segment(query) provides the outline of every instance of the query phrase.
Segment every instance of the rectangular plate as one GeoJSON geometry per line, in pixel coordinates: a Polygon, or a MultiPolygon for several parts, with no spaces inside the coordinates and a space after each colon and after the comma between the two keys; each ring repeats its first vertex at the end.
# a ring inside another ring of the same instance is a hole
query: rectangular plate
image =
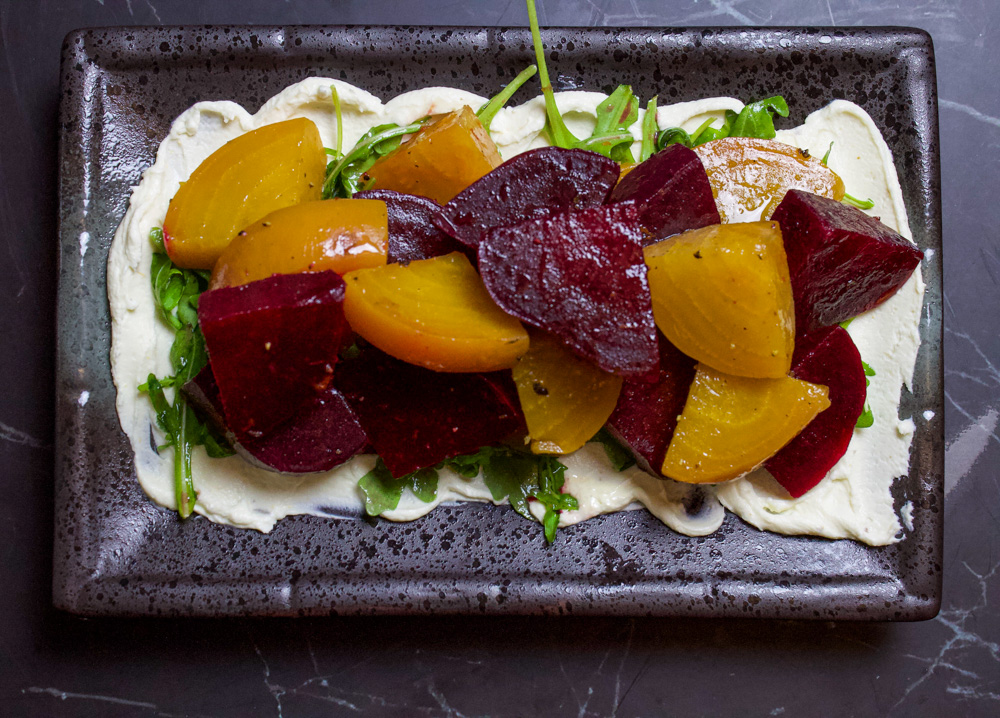
{"type": "Polygon", "coordinates": [[[839,619],[921,619],[937,613],[941,591],[943,448],[940,222],[937,108],[933,52],[929,35],[910,29],[549,29],[543,33],[558,86],[608,91],[629,82],[642,99],[658,93],[661,104],[714,96],[755,99],[783,93],[793,114],[782,126],[792,126],[835,97],[853,100],[868,109],[894,153],[914,236],[921,247],[935,252],[925,264],[926,302],[913,394],[904,396],[902,413],[917,422],[909,476],[895,483],[896,508],[913,502],[916,525],[903,542],[886,548],[760,532],[731,515],[715,535],[695,539],[672,533],[644,510],[603,516],[560,533],[557,546],[547,548],[538,528],[507,508],[473,504],[443,507],[410,525],[301,517],[283,520],[269,536],[200,520],[184,521],[148,501],[135,481],[130,447],[118,424],[109,361],[110,324],[105,286],[107,251],[130,196],[175,116],[198,100],[232,99],[252,111],[284,87],[313,74],[345,79],[385,99],[418,87],[448,84],[489,96],[533,60],[526,29],[343,27],[177,27],[96,29],[72,33],[63,48],[60,155],[60,257],[57,376],[57,483],[53,590],[56,607],[88,615],[279,615],[450,612],[732,616],[839,619]],[[926,408],[937,416],[928,423],[921,418],[926,408]]]}

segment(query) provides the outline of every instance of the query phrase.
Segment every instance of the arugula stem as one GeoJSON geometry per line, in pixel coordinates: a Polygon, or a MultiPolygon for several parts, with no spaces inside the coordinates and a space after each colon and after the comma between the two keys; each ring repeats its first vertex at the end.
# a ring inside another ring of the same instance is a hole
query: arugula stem
{"type": "Polygon", "coordinates": [[[852,195],[845,193],[842,201],[847,204],[851,205],[860,209],[865,210],[873,208],[875,203],[870,199],[862,200],[852,196],[852,195]]]}
{"type": "Polygon", "coordinates": [[[337,126],[337,133],[336,156],[341,157],[343,153],[343,133],[342,110],[338,92],[335,85],[331,84],[331,95],[334,107],[337,126]]]}
{"type": "Polygon", "coordinates": [[[552,136],[553,144],[562,148],[571,148],[577,143],[577,139],[566,126],[556,104],[553,90],[548,74],[534,0],[526,0],[533,43],[541,84],[542,92],[545,100],[546,112],[552,136]]]}
{"type": "Polygon", "coordinates": [[[657,97],[655,96],[648,102],[643,121],[643,128],[639,162],[643,162],[651,157],[656,149],[656,141],[657,123],[656,119],[657,107],[657,97]]]}
{"type": "Polygon", "coordinates": [[[699,136],[714,123],[715,118],[707,118],[691,135],[691,146],[693,147],[697,145],[699,136]]]}
{"type": "Polygon", "coordinates": [[[491,122],[497,114],[524,83],[535,75],[538,70],[537,65],[530,65],[522,71],[498,94],[481,107],[476,114],[483,126],[489,131],[491,122]]]}

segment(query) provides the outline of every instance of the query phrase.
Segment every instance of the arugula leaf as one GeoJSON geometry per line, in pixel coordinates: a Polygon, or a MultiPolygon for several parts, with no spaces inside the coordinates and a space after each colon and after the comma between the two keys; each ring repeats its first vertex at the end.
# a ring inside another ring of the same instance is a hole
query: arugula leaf
{"type": "Polygon", "coordinates": [[[210,456],[217,457],[227,456],[233,453],[226,440],[200,421],[180,394],[175,395],[173,404],[166,398],[165,389],[180,386],[194,377],[209,362],[203,336],[198,324],[197,313],[198,297],[208,287],[209,273],[200,270],[180,269],[165,254],[162,228],[154,228],[149,235],[154,251],[151,262],[151,282],[154,300],[160,318],[176,332],[169,353],[173,376],[158,378],[151,373],[145,383],[138,387],[139,391],[147,393],[156,413],[157,424],[168,440],[161,448],[173,447],[175,457],[174,465],[175,497],[178,512],[183,519],[189,517],[193,512],[197,497],[191,470],[191,458],[194,445],[205,445],[210,456]]]}
{"type": "Polygon", "coordinates": [[[499,93],[480,108],[476,114],[482,125],[489,131],[491,122],[499,111],[525,82],[537,73],[537,66],[531,65],[522,71],[499,93]]]}
{"type": "Polygon", "coordinates": [[[632,466],[636,463],[635,459],[631,452],[615,439],[607,428],[602,427],[588,443],[594,442],[601,443],[610,462],[617,471],[621,472],[632,466]]]}
{"type": "Polygon", "coordinates": [[[730,128],[729,137],[750,137],[762,139],[773,139],[776,134],[773,121],[774,114],[784,117],[788,116],[789,110],[786,102],[782,96],[775,96],[750,103],[743,108],[738,115],[732,111],[726,111],[727,124],[730,128]]]}
{"type": "MultiPolygon", "coordinates": [[[[864,410],[860,416],[856,424],[856,428],[867,428],[873,425],[874,421],[874,417],[867,400],[865,403],[864,410]]],[[[862,361],[865,377],[866,375],[866,387],[870,385],[869,377],[877,375],[875,371],[867,362],[862,361]]]]}
{"type": "Polygon", "coordinates": [[[401,498],[403,489],[409,488],[418,499],[426,503],[433,501],[437,495],[438,477],[437,469],[432,468],[422,469],[397,479],[393,477],[381,459],[378,459],[374,468],[360,479],[358,485],[365,495],[365,507],[367,515],[376,516],[396,508],[401,498]]]}
{"type": "Polygon", "coordinates": [[[761,139],[773,139],[776,134],[773,122],[774,114],[787,118],[789,111],[783,96],[775,96],[749,103],[738,113],[731,110],[726,111],[724,124],[719,128],[713,128],[714,118],[707,119],[690,135],[680,127],[668,128],[660,132],[657,141],[657,151],[661,150],[672,144],[680,143],[692,148],[710,141],[727,137],[751,137],[761,139]]]}
{"type": "Polygon", "coordinates": [[[634,161],[630,148],[634,141],[632,134],[628,130],[638,119],[638,102],[629,85],[619,85],[610,96],[598,105],[596,112],[597,121],[590,137],[576,143],[577,148],[594,151],[619,162],[630,162],[634,161]]]}
{"type": "MultiPolygon", "coordinates": [[[[430,118],[424,118],[416,122],[405,126],[393,124],[384,124],[373,127],[361,137],[353,149],[345,155],[329,163],[326,168],[326,175],[322,191],[322,199],[339,198],[350,198],[355,193],[363,189],[364,175],[379,158],[393,151],[399,146],[403,136],[417,132],[430,118]]],[[[333,151],[328,154],[338,157],[333,151]]]]}

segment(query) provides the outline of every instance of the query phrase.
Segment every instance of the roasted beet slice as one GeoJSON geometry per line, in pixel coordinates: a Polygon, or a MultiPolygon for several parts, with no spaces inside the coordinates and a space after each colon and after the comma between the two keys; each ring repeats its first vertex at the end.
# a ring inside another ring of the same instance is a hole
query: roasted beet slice
{"type": "Polygon", "coordinates": [[[846,451],[859,417],[863,410],[867,393],[865,376],[860,355],[849,334],[841,327],[835,326],[818,330],[797,339],[791,372],[797,379],[828,386],[830,406],[822,412],[794,439],[765,463],[765,467],[793,497],[799,497],[819,483],[846,451]]]}
{"type": "Polygon", "coordinates": [[[708,176],[696,152],[680,144],[674,144],[655,154],[629,172],[613,190],[610,198],[610,202],[635,201],[639,208],[639,220],[643,230],[643,245],[649,245],[663,238],[689,230],[720,223],[720,218],[708,176]]]}
{"type": "Polygon", "coordinates": [[[328,471],[345,462],[367,446],[367,437],[342,394],[332,386],[306,402],[290,419],[273,429],[261,438],[239,442],[226,425],[218,389],[210,364],[192,380],[184,385],[183,391],[197,411],[220,431],[226,434],[238,454],[249,463],[271,471],[293,474],[328,471]]]}
{"type": "Polygon", "coordinates": [[[489,230],[494,227],[515,224],[547,213],[553,210],[596,207],[606,200],[619,177],[620,165],[604,156],[587,150],[547,147],[529,151],[516,156],[471,185],[444,206],[434,221],[441,229],[469,247],[477,248],[489,230]]]}
{"type": "Polygon", "coordinates": [[[908,279],[923,257],[923,253],[910,242],[885,225],[854,207],[835,200],[798,190],[789,190],[771,218],[780,224],[791,277],[796,313],[796,330],[799,336],[819,327],[837,324],[873,308],[896,292],[908,279]]]}
{"type": "Polygon", "coordinates": [[[330,384],[346,324],[342,310],[345,283],[335,272],[327,271],[293,275],[278,275],[244,285],[205,292],[199,300],[199,318],[228,425],[241,443],[262,437],[297,413],[304,404],[323,392],[330,384]]]}
{"type": "Polygon", "coordinates": [[[625,380],[615,409],[606,425],[614,437],[632,452],[640,468],[655,476],[663,476],[660,471],[679,416],[683,410],[695,372],[695,361],[682,353],[658,332],[659,366],[650,374],[625,380]]]}
{"type": "Polygon", "coordinates": [[[387,190],[371,190],[355,193],[354,198],[381,200],[387,205],[389,241],[387,262],[392,263],[403,263],[440,256],[456,251],[464,252],[475,262],[475,254],[462,244],[435,226],[433,219],[442,208],[438,203],[429,198],[387,190]]]}
{"type": "Polygon", "coordinates": [[[447,458],[476,451],[481,447],[502,441],[516,433],[525,431],[523,417],[510,371],[483,373],[439,373],[399,361],[368,345],[363,345],[359,355],[338,365],[335,382],[357,415],[375,450],[391,473],[397,477],[435,464],[447,458]]]}
{"type": "Polygon", "coordinates": [[[654,370],[657,364],[656,334],[635,206],[631,202],[581,210],[569,210],[489,231],[479,249],[479,269],[486,287],[496,303],[509,314],[558,336],[568,347],[605,370],[625,376],[639,375],[654,370]]]}

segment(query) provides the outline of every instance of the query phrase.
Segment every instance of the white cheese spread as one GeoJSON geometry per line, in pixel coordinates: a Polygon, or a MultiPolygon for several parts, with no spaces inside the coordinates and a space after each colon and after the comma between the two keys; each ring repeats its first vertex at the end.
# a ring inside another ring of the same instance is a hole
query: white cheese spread
{"type": "MultiPolygon", "coordinates": [[[[561,460],[567,465],[565,490],[578,498],[580,509],[561,513],[561,527],[604,513],[644,506],[673,530],[692,536],[711,534],[723,523],[724,506],[757,527],[781,533],[850,538],[877,545],[896,541],[901,528],[889,490],[894,478],[906,473],[914,423],[897,415],[901,387],[910,382],[917,351],[923,288],[919,270],[894,298],[851,323],[849,330],[865,360],[876,369],[868,394],[875,421],[871,428],[856,431],[847,453],[818,487],[799,499],[792,499],[763,471],[718,487],[699,487],[653,478],[635,467],[619,473],[610,466],[600,445],[590,444],[561,460]]],[[[169,349],[174,335],[157,317],[150,285],[150,229],[162,226],[170,198],[203,160],[228,141],[259,126],[302,116],[314,121],[326,147],[336,143],[336,121],[329,87],[336,86],[342,107],[344,147],[351,147],[370,127],[385,123],[403,124],[468,105],[478,109],[486,99],[458,89],[429,88],[406,93],[385,103],[363,90],[337,80],[311,77],[280,92],[253,115],[231,101],[200,102],[178,117],[131,198],[130,207],[115,236],[108,263],[108,293],[112,317],[112,365],[119,418],[134,450],[138,480],[152,500],[174,509],[172,451],[157,452],[152,444],[161,439],[150,402],[136,389],[150,375],[170,374],[169,349]]],[[[281,475],[254,468],[238,457],[211,460],[199,446],[193,455],[193,474],[198,497],[195,511],[216,522],[267,531],[287,515],[358,516],[364,499],[356,482],[375,465],[373,456],[358,456],[331,472],[298,476],[281,475]]],[[[876,204],[870,213],[910,237],[898,180],[887,145],[867,114],[854,104],[836,100],[793,130],[779,132],[777,139],[824,155],[831,139],[836,143],[828,163],[856,196],[871,198],[876,204]]],[[[544,144],[545,112],[542,97],[499,111],[490,130],[504,159],[544,144]]],[[[406,490],[397,508],[382,515],[398,522],[419,518],[444,501],[494,501],[482,478],[466,479],[447,469],[441,471],[436,501],[425,504],[406,490]]],[[[679,126],[692,131],[708,117],[723,117],[726,109],[740,111],[743,103],[731,98],[713,98],[658,108],[658,127],[679,126]]],[[[567,92],[556,95],[568,127],[578,136],[588,136],[594,125],[596,108],[606,95],[589,92],[567,92]]],[[[638,142],[643,113],[632,129],[638,142]]]]}

